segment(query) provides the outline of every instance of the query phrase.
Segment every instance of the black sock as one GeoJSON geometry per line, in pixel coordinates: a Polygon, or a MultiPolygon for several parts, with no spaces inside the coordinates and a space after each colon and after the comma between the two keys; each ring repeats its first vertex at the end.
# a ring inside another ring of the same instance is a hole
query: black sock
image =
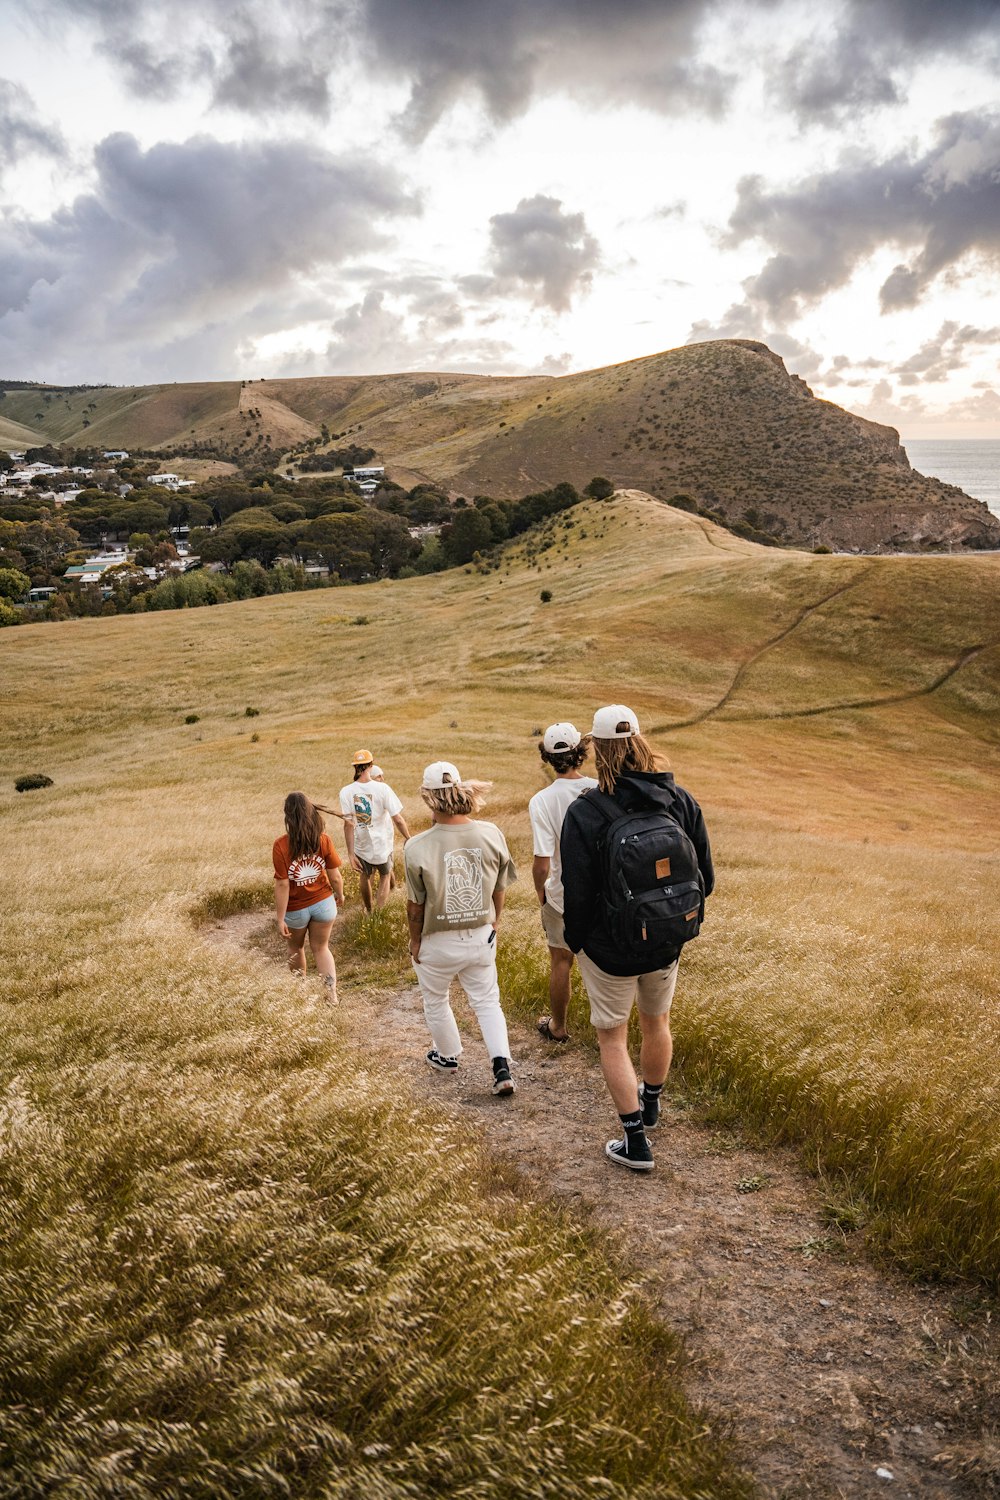
{"type": "Polygon", "coordinates": [[[643,1092],[645,1097],[651,1099],[658,1099],[661,1095],[665,1084],[655,1085],[655,1086],[643,1081],[643,1092]]]}
{"type": "Polygon", "coordinates": [[[631,1137],[642,1137],[644,1133],[641,1111],[637,1110],[635,1112],[619,1115],[627,1139],[631,1137]]]}

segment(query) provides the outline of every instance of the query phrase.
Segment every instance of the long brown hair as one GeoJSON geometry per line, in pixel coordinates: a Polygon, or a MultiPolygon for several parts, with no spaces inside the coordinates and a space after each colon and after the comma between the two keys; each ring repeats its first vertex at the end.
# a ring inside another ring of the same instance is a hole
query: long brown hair
{"type": "Polygon", "coordinates": [[[289,860],[293,861],[319,853],[321,839],[325,829],[324,814],[341,816],[336,810],[314,803],[302,792],[292,792],[286,797],[284,805],[284,819],[289,841],[289,860]]]}
{"type": "Polygon", "coordinates": [[[640,733],[626,737],[612,739],[592,738],[596,769],[600,790],[607,795],[612,795],[618,778],[627,771],[655,772],[669,770],[669,760],[654,750],[640,733]]]}

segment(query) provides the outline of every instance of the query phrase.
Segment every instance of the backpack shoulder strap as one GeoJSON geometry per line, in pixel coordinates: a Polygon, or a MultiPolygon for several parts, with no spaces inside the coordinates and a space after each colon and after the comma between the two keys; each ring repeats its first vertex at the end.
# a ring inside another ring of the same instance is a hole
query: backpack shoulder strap
{"type": "Polygon", "coordinates": [[[590,788],[582,796],[599,811],[609,824],[626,815],[625,810],[612,798],[598,788],[590,788]]]}

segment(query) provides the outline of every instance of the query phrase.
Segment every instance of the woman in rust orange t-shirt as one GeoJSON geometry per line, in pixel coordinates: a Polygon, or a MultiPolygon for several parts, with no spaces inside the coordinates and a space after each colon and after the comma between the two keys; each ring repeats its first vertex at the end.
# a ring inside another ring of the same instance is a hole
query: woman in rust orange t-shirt
{"type": "Polygon", "coordinates": [[[272,851],[275,881],[275,904],[279,930],[287,942],[289,967],[298,976],[306,974],[305,944],[307,935],[318,973],[322,976],[332,1000],[336,1000],[336,970],[329,944],[333,924],[344,898],[340,859],[325,828],[322,813],[335,811],[313,804],[302,792],[293,792],[286,797],[284,808],[285,834],[274,842],[272,851]]]}

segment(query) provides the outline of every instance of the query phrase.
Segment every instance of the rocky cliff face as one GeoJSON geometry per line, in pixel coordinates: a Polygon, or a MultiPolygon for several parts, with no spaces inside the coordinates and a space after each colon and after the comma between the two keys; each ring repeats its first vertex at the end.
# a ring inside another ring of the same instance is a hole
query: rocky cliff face
{"type": "MultiPolygon", "coordinates": [[[[551,380],[487,381],[462,387],[461,430],[438,429],[434,443],[406,449],[406,423],[397,415],[386,429],[384,450],[391,465],[395,449],[410,482],[422,475],[448,485],[455,493],[513,496],[567,479],[580,486],[596,474],[669,500],[677,498],[790,545],[864,551],[1000,548],[1000,522],[985,505],[949,485],[914,472],[894,430],[865,420],[815,396],[804,381],[788,373],[781,358],[760,342],[731,340],[692,345],[621,365],[551,380]]],[[[371,441],[380,443],[377,423],[371,441]]]]}

